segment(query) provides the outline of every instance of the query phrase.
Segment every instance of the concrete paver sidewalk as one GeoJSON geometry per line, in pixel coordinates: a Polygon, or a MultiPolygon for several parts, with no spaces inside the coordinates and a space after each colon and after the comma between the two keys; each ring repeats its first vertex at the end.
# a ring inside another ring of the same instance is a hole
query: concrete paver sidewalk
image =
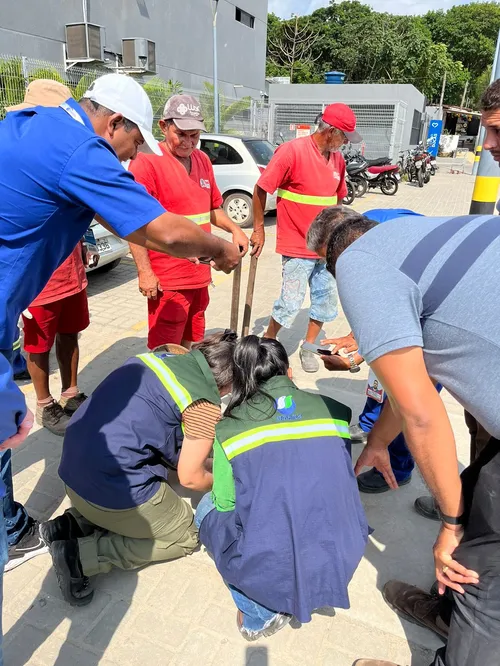
{"type": "MultiPolygon", "coordinates": [[[[137,572],[116,572],[94,579],[96,594],[91,606],[74,610],[62,601],[48,555],[40,556],[4,576],[5,666],[146,666],[210,666],[349,666],[356,657],[389,658],[402,665],[429,666],[433,651],[442,643],[428,631],[400,621],[382,600],[380,589],[388,578],[399,578],[426,587],[433,582],[431,548],[438,526],[413,513],[412,502],[426,490],[417,473],[411,484],[396,492],[378,496],[362,496],[370,524],[376,529],[350,587],[352,609],[331,615],[316,614],[312,622],[299,629],[294,623],[276,636],[253,645],[243,642],[236,629],[235,607],[211,560],[202,551],[182,560],[151,566],[137,572]]],[[[145,301],[138,291],[134,263],[128,258],[110,274],[92,276],[89,289],[92,326],[82,334],[80,387],[88,393],[128,356],[144,351],[147,330],[145,301]]],[[[13,457],[16,499],[26,504],[32,514],[41,520],[58,514],[69,505],[57,473],[62,440],[37,427],[13,457]]],[[[467,214],[473,182],[468,175],[450,175],[443,170],[422,190],[404,182],[395,198],[371,192],[354,204],[357,211],[377,207],[406,207],[428,215],[467,214]]],[[[307,309],[302,310],[292,330],[283,332],[281,339],[292,357],[295,381],[303,388],[326,393],[352,406],[354,421],[363,405],[367,368],[358,374],[321,372],[307,376],[299,367],[297,351],[306,326],[307,309]]],[[[259,262],[252,322],[254,334],[262,334],[280,285],[280,258],[274,253],[275,227],[273,217],[267,221],[267,245],[259,262]]],[[[207,322],[209,330],[228,326],[232,278],[216,273],[207,322]]],[[[461,464],[468,464],[468,438],[460,408],[449,395],[444,397],[457,438],[461,464]]],[[[329,337],[348,332],[348,324],[342,315],[325,329],[329,337]]],[[[32,410],[35,402],[31,383],[22,387],[32,410]]],[[[194,506],[200,497],[179,489],[194,506]]],[[[61,387],[55,371],[52,379],[54,396],[61,387]]],[[[246,260],[243,273],[244,285],[249,266],[246,260]]]]}

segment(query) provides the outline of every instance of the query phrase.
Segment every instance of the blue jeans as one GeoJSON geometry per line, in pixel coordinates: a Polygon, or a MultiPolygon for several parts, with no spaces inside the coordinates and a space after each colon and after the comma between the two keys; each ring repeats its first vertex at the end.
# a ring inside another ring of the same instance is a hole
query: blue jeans
{"type": "MultiPolygon", "coordinates": [[[[390,457],[391,465],[396,481],[400,483],[408,479],[411,475],[415,465],[413,458],[408,448],[403,434],[401,432],[391,443],[388,449],[390,457]]],[[[359,417],[359,425],[364,432],[370,432],[379,417],[386,400],[388,396],[384,395],[384,403],[381,404],[372,398],[367,398],[363,411],[359,417]]],[[[438,393],[442,389],[441,385],[437,385],[438,393]]]]}
{"type": "MultiPolygon", "coordinates": [[[[244,628],[250,631],[261,631],[270,620],[278,613],[269,609],[248,598],[245,594],[233,586],[226,583],[237,607],[243,613],[243,624],[244,628]]],[[[201,500],[197,508],[194,521],[197,528],[199,529],[204,519],[208,513],[215,509],[212,499],[211,493],[207,493],[201,500]]]]}
{"type": "MultiPolygon", "coordinates": [[[[11,449],[0,452],[0,477],[5,486],[5,495],[3,498],[3,512],[2,523],[4,519],[7,535],[8,545],[11,546],[17,543],[26,530],[28,525],[28,514],[24,506],[14,501],[11,455],[11,449]]],[[[0,350],[11,364],[13,360],[13,350],[0,350]]]]}
{"type": "Polygon", "coordinates": [[[272,316],[275,321],[286,328],[290,328],[304,301],[309,284],[311,305],[309,318],[323,323],[333,321],[337,316],[337,290],[335,280],[326,268],[326,263],[320,260],[301,258],[294,258],[282,256],[282,287],[280,295],[273,308],[272,316]]]}
{"type": "Polygon", "coordinates": [[[1,505],[0,508],[0,666],[4,665],[3,656],[3,643],[2,620],[1,620],[3,601],[3,576],[5,564],[7,563],[8,557],[8,548],[5,524],[4,518],[2,512],[1,505]]]}

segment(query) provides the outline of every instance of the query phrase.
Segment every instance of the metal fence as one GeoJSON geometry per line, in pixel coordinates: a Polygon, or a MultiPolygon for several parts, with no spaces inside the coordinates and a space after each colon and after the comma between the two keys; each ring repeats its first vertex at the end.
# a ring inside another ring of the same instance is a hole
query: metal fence
{"type": "MultiPolygon", "coordinates": [[[[42,61],[26,57],[0,55],[0,120],[5,114],[5,107],[22,103],[27,85],[34,79],[49,79],[61,82],[69,87],[75,99],[79,100],[93,81],[101,75],[115,71],[107,67],[72,66],[67,68],[62,64],[42,61]]],[[[269,106],[266,102],[248,97],[232,97],[219,93],[220,108],[221,132],[233,134],[267,137],[268,131],[269,106]]],[[[208,80],[200,90],[185,90],[179,81],[166,81],[158,76],[139,75],[134,77],[145,89],[152,103],[155,120],[160,119],[166,100],[173,94],[184,92],[200,99],[208,131],[213,131],[214,121],[213,86],[208,80]]],[[[156,122],[153,130],[158,139],[162,137],[156,122]]]]}
{"type": "MultiPolygon", "coordinates": [[[[387,155],[396,160],[401,149],[406,118],[406,103],[402,102],[384,104],[354,103],[349,105],[357,116],[357,128],[363,137],[363,149],[367,157],[378,157],[387,155]]],[[[325,104],[296,102],[294,103],[272,103],[270,115],[269,140],[277,144],[295,138],[299,125],[314,126],[317,116],[325,109],[325,104]]]]}

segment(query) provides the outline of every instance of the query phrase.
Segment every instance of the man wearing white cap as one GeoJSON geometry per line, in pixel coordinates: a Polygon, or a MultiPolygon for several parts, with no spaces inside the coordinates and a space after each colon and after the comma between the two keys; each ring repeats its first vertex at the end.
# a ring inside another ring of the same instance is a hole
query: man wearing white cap
{"type": "MultiPolygon", "coordinates": [[[[6,119],[0,123],[0,164],[9,166],[0,170],[0,450],[5,451],[20,444],[26,438],[33,421],[22,394],[13,382],[10,361],[19,316],[41,291],[54,271],[71,253],[96,215],[116,234],[141,245],[179,257],[211,257],[215,267],[229,273],[240,261],[240,253],[236,246],[204,233],[197,225],[181,216],[168,213],[123,167],[120,162],[134,158],[143,142],[156,153],[161,152],[152,134],[153,111],[148,97],[139,84],[129,77],[110,73],[96,80],[78,104],[53,84],[34,82],[30,84],[24,103],[9,110],[6,119]]],[[[4,546],[4,524],[0,506],[0,546],[4,546]]],[[[0,547],[0,560],[7,557],[6,548],[0,547]]],[[[0,498],[6,494],[4,484],[0,481],[0,498]]],[[[15,554],[28,560],[29,554],[15,554]]],[[[13,516],[5,516],[5,520],[15,520],[13,516]]],[[[0,561],[0,572],[5,562],[0,561]]]]}

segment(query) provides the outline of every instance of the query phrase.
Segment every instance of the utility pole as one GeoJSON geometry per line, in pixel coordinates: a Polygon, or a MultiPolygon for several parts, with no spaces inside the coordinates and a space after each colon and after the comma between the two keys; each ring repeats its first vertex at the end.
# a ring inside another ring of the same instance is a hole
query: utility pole
{"type": "Polygon", "coordinates": [[[218,64],[217,41],[217,20],[218,4],[219,0],[210,0],[211,4],[213,2],[212,8],[213,14],[213,75],[214,97],[214,130],[217,135],[220,130],[220,118],[219,101],[218,78],[218,64]]]}
{"type": "Polygon", "coordinates": [[[469,81],[467,80],[465,84],[464,90],[461,102],[461,108],[464,108],[466,100],[467,90],[468,92],[469,81]]]}
{"type": "Polygon", "coordinates": [[[442,109],[444,101],[445,92],[447,79],[447,73],[445,70],[443,79],[442,88],[440,102],[440,108],[442,109]]]}
{"type": "MultiPolygon", "coordinates": [[[[482,146],[485,134],[484,128],[482,128],[477,150],[479,153],[479,159],[474,189],[470,209],[470,214],[494,214],[500,186],[500,169],[498,163],[497,164],[488,150],[482,150],[482,146]]],[[[494,64],[493,62],[492,73],[490,83],[500,78],[500,31],[498,36],[494,64]]]]}

